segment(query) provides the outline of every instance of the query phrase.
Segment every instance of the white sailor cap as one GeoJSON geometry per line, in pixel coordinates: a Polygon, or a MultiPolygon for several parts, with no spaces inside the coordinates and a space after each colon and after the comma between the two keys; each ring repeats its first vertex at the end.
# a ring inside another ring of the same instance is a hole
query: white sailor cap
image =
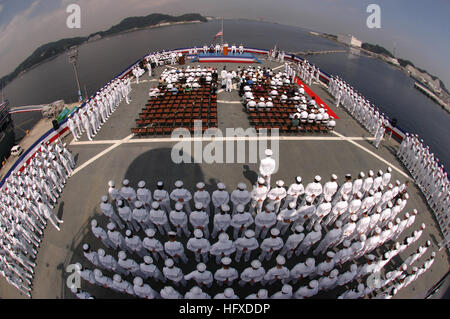
{"type": "Polygon", "coordinates": [[[293,209],[296,208],[297,203],[294,201],[293,201],[289,203],[289,208],[293,209]]]}
{"type": "Polygon", "coordinates": [[[228,298],[231,298],[234,294],[234,290],[231,288],[226,288],[224,292],[224,296],[228,298]]]}
{"type": "Polygon", "coordinates": [[[390,167],[388,167],[387,170],[388,172],[392,172],[392,168],[390,167]]]}
{"type": "Polygon", "coordinates": [[[271,235],[273,236],[277,236],[281,233],[280,232],[277,228],[272,228],[270,231],[271,235]]]}
{"type": "Polygon", "coordinates": [[[412,270],[413,272],[417,272],[418,270],[418,268],[417,267],[413,267],[412,270]]]}
{"type": "Polygon", "coordinates": [[[350,217],[350,220],[355,222],[356,221],[359,219],[357,218],[356,214],[352,214],[350,217]]]}
{"type": "Polygon", "coordinates": [[[100,248],[100,250],[99,248],[97,252],[99,256],[105,256],[105,251],[104,250],[100,248]]]}
{"type": "Polygon", "coordinates": [[[419,214],[418,213],[417,209],[413,209],[413,214],[415,215],[419,214]]]}
{"type": "Polygon", "coordinates": [[[342,221],[339,220],[335,222],[335,226],[339,228],[343,227],[342,226],[342,221]]]}
{"type": "Polygon", "coordinates": [[[266,149],[265,151],[265,155],[268,156],[272,156],[273,155],[273,151],[270,149],[266,149]]]}
{"type": "Polygon", "coordinates": [[[140,188],[144,188],[146,184],[145,181],[141,181],[138,183],[138,187],[140,188]]]}
{"type": "Polygon", "coordinates": [[[183,209],[183,204],[182,204],[179,202],[178,201],[175,205],[175,210],[180,211],[183,209]]]}
{"type": "Polygon", "coordinates": [[[228,240],[229,239],[229,235],[226,233],[220,233],[218,238],[219,240],[219,242],[224,242],[228,240]]]}
{"type": "Polygon", "coordinates": [[[313,267],[315,264],[315,259],[313,258],[308,258],[307,260],[306,258],[305,265],[306,265],[310,267],[313,267]]]}
{"type": "Polygon", "coordinates": [[[109,187],[114,187],[115,186],[115,182],[113,181],[109,181],[108,183],[109,187]]]}
{"type": "Polygon", "coordinates": [[[124,251],[120,251],[118,254],[119,259],[121,259],[121,260],[126,258],[126,253],[124,251]]]}
{"type": "Polygon", "coordinates": [[[369,195],[372,196],[374,195],[374,191],[372,190],[373,189],[369,190],[369,195]]]}
{"type": "Polygon", "coordinates": [[[360,174],[359,174],[361,178],[364,178],[365,176],[364,172],[360,172],[360,174]]]}
{"type": "Polygon", "coordinates": [[[115,224],[112,223],[108,223],[107,228],[107,229],[112,231],[113,230],[116,228],[115,224]]]}
{"type": "Polygon", "coordinates": [[[318,175],[317,176],[316,175],[314,179],[316,182],[320,182],[321,181],[321,177],[318,175]]]}
{"type": "Polygon", "coordinates": [[[421,229],[425,229],[426,227],[426,226],[423,222],[421,225],[421,229]]]}
{"type": "Polygon", "coordinates": [[[127,237],[130,237],[132,234],[131,230],[126,230],[125,234],[126,234],[127,237]]]}
{"type": "Polygon", "coordinates": [[[259,177],[258,180],[258,184],[262,184],[261,185],[265,184],[265,179],[261,177],[259,177]]]}
{"type": "MultiPolygon", "coordinates": [[[[140,201],[136,201],[134,205],[136,208],[141,208],[143,205],[144,204],[140,201]]],[[[154,206],[152,202],[152,207],[154,206]]],[[[158,204],[158,202],[153,202],[156,203],[158,204]]]]}
{"type": "Polygon", "coordinates": [[[153,228],[149,228],[145,230],[145,234],[149,237],[154,237],[155,235],[155,230],[153,228]]]}
{"type": "Polygon", "coordinates": [[[200,182],[196,184],[197,189],[203,189],[205,186],[206,185],[202,182],[200,182]]]}
{"type": "Polygon", "coordinates": [[[347,194],[345,194],[341,197],[345,200],[343,201],[347,201],[349,197],[347,194]]]}
{"type": "Polygon", "coordinates": [[[337,180],[338,179],[337,175],[333,174],[331,176],[332,181],[333,180],[337,180]]]}
{"type": "Polygon", "coordinates": [[[302,182],[302,178],[299,176],[298,175],[295,179],[297,183],[301,183],[302,182]]]}
{"type": "Polygon", "coordinates": [[[397,224],[401,223],[401,219],[400,218],[396,218],[395,220],[396,224],[397,224]]]}
{"type": "Polygon", "coordinates": [[[367,259],[371,261],[373,261],[377,258],[372,254],[370,254],[366,256],[367,259]]]}
{"type": "Polygon", "coordinates": [[[98,225],[97,220],[93,219],[91,222],[91,226],[96,227],[98,225]]]}
{"type": "Polygon", "coordinates": [[[175,187],[180,188],[185,184],[181,181],[179,180],[175,182],[175,187]]]}
{"type": "Polygon", "coordinates": [[[388,208],[392,208],[393,206],[392,202],[390,200],[387,204],[388,208]]]}
{"type": "Polygon", "coordinates": [[[206,265],[203,263],[199,263],[196,268],[198,268],[196,269],[200,272],[204,272],[206,269],[206,265]]]}
{"type": "Polygon", "coordinates": [[[280,180],[278,180],[277,182],[276,180],[276,185],[280,187],[283,187],[284,185],[284,181],[280,180]]]}
{"type": "Polygon", "coordinates": [[[317,280],[313,280],[309,282],[309,286],[314,289],[315,288],[319,287],[318,286],[318,282],[317,280]]]}
{"type": "Polygon", "coordinates": [[[144,256],[143,259],[146,264],[152,264],[153,262],[153,261],[152,257],[148,256],[144,256]]]}
{"type": "Polygon", "coordinates": [[[436,255],[435,251],[434,253],[433,251],[431,254],[432,257],[435,257],[436,255]]]}
{"type": "Polygon", "coordinates": [[[387,225],[387,226],[389,229],[393,227],[393,223],[391,222],[390,221],[387,225]]]}
{"type": "Polygon", "coordinates": [[[390,189],[394,188],[393,187],[393,186],[390,182],[388,185],[389,190],[390,189]]]}
{"type": "Polygon", "coordinates": [[[160,206],[159,202],[155,201],[152,203],[152,208],[154,209],[158,209],[160,206]]]}
{"type": "Polygon", "coordinates": [[[264,299],[268,297],[268,291],[265,289],[260,289],[257,293],[257,295],[260,299],[264,299]]]}
{"type": "Polygon", "coordinates": [[[106,196],[102,196],[101,201],[102,199],[102,202],[106,203],[108,201],[108,197],[106,196]]]}
{"type": "Polygon", "coordinates": [[[203,233],[202,230],[198,229],[195,229],[194,232],[194,236],[197,238],[201,238],[203,237],[203,233]]]}
{"type": "Polygon", "coordinates": [[[374,174],[375,173],[371,170],[369,170],[368,174],[371,178],[374,174]]]}
{"type": "Polygon", "coordinates": [[[321,225],[320,224],[316,224],[315,226],[314,224],[314,229],[316,232],[320,232],[322,229],[321,225]]]}
{"type": "Polygon", "coordinates": [[[261,262],[258,260],[256,259],[251,262],[251,267],[255,269],[257,269],[261,267],[261,262]]]}
{"type": "Polygon", "coordinates": [[[158,187],[160,187],[164,186],[164,183],[162,181],[158,181],[157,184],[158,187]]]}
{"type": "Polygon", "coordinates": [[[128,181],[130,180],[127,179],[123,180],[122,184],[125,186],[128,186],[130,182],[128,181]]]}
{"type": "Polygon", "coordinates": [[[84,252],[85,251],[89,250],[90,246],[86,243],[87,244],[84,244],[82,248],[83,248],[84,252]]]}
{"type": "Polygon", "coordinates": [[[237,186],[237,188],[241,190],[245,190],[247,187],[248,186],[244,183],[239,183],[237,186]]]}
{"type": "Polygon", "coordinates": [[[339,271],[337,269],[333,269],[330,273],[329,277],[332,278],[334,278],[338,276],[339,275],[339,271]]]}
{"type": "Polygon", "coordinates": [[[173,259],[170,258],[165,261],[165,266],[167,267],[171,267],[175,264],[174,263],[173,259]]]}
{"type": "Polygon", "coordinates": [[[283,294],[291,294],[293,289],[291,285],[285,284],[283,285],[281,290],[283,294]]]}
{"type": "Polygon", "coordinates": [[[221,263],[224,265],[230,265],[232,261],[231,260],[229,257],[225,257],[221,259],[221,263]]]}
{"type": "Polygon", "coordinates": [[[260,101],[264,101],[265,99],[262,97],[261,96],[260,101]]]}
{"type": "Polygon", "coordinates": [[[177,236],[177,233],[173,231],[169,231],[171,232],[168,232],[168,236],[172,236],[171,237],[177,236]]]}
{"type": "Polygon", "coordinates": [[[302,233],[304,231],[304,227],[301,225],[297,225],[294,230],[295,230],[296,233],[302,233]]]}
{"type": "Polygon", "coordinates": [[[218,183],[217,186],[218,189],[221,190],[225,190],[226,188],[226,187],[224,183],[218,183]]]}
{"type": "Polygon", "coordinates": [[[284,265],[286,261],[284,257],[280,255],[276,257],[276,263],[279,265],[284,265]]]}
{"type": "Polygon", "coordinates": [[[195,286],[191,288],[190,291],[192,294],[199,295],[202,291],[200,287],[196,286],[195,286]]]}
{"type": "Polygon", "coordinates": [[[120,275],[119,274],[115,274],[113,277],[113,280],[116,282],[120,282],[122,279],[120,275]]]}
{"type": "Polygon", "coordinates": [[[374,229],[375,233],[380,234],[381,233],[381,229],[378,227],[377,227],[374,229]]]}
{"type": "Polygon", "coordinates": [[[347,248],[351,246],[351,241],[349,240],[344,240],[343,245],[343,246],[347,248]]]}
{"type": "Polygon", "coordinates": [[[407,193],[404,195],[405,199],[409,199],[409,194],[407,193]]]}
{"type": "Polygon", "coordinates": [[[327,253],[327,257],[329,258],[333,258],[335,255],[336,254],[332,251],[328,251],[327,253]]]}
{"type": "Polygon", "coordinates": [[[135,277],[133,281],[133,284],[137,286],[139,286],[143,285],[143,279],[139,277],[135,277]]]}

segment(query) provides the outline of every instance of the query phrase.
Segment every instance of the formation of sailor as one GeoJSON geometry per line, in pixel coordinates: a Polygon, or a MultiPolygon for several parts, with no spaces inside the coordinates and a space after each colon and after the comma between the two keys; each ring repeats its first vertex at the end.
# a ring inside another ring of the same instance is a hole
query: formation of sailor
{"type": "Polygon", "coordinates": [[[68,126],[76,142],[85,131],[90,142],[100,129],[115,110],[124,97],[128,105],[130,101],[129,97],[131,90],[131,84],[129,76],[126,76],[121,79],[118,78],[109,83],[88,100],[83,108],[79,109],[69,116],[68,121],[68,126]]]}
{"type": "MultiPolygon", "coordinates": [[[[106,253],[104,249],[94,251],[84,244],[84,256],[93,264],[92,279],[99,285],[142,298],[184,298],[177,290],[193,281],[197,285],[185,294],[187,298],[209,298],[208,290],[213,284],[231,286],[235,283],[257,287],[270,287],[277,282],[283,283],[281,290],[273,294],[271,298],[309,298],[321,293],[356,282],[339,298],[360,298],[370,296],[392,284],[396,285],[397,291],[409,284],[430,267],[434,258],[415,268],[432,244],[428,241],[423,244],[395,271],[388,272],[369,287],[357,287],[357,281],[377,273],[397,255],[419,240],[425,228],[424,223],[408,237],[392,246],[385,246],[386,242],[394,241],[413,226],[418,211],[402,214],[407,200],[406,193],[392,192],[390,169],[379,173],[380,181],[374,182],[371,171],[367,176],[361,171],[354,181],[349,174],[342,185],[337,184],[338,178],[334,173],[323,186],[319,175],[304,188],[301,177],[296,177],[293,184],[283,192],[284,184],[277,180],[272,196],[260,201],[262,210],[254,216],[248,211],[252,204],[240,183],[233,198],[237,211],[233,214],[229,204],[230,199],[221,192],[227,192],[224,183],[218,183],[215,195],[207,196],[204,183],[196,183],[197,196],[192,196],[181,181],[177,181],[167,204],[170,215],[157,204],[162,202],[157,191],[163,190],[163,183],[159,182],[153,198],[146,197],[153,191],[140,192],[140,200],[133,201],[133,190],[110,192],[106,199],[102,198],[102,208],[109,221],[105,239],[96,222],[94,233],[111,253],[106,253]],[[143,210],[148,217],[139,221],[140,231],[117,211],[126,207],[143,210]],[[287,269],[286,262],[293,260],[294,252],[296,256],[305,255],[305,259],[287,269]],[[152,280],[170,284],[158,293],[152,287],[152,280]],[[387,248],[380,258],[375,257],[374,251],[382,246],[387,248]],[[236,266],[243,260],[250,265],[239,273],[236,266]],[[189,259],[196,261],[194,269],[187,270],[189,259]],[[158,219],[151,218],[151,211],[159,211],[158,219]],[[382,193],[377,199],[365,200],[374,196],[374,191],[382,193]],[[193,200],[195,209],[189,213],[187,208],[193,200]],[[402,274],[406,274],[404,286],[399,286],[402,274]],[[384,184],[390,196],[384,196],[384,184]],[[205,205],[209,205],[211,213],[207,213],[205,205]],[[99,271],[106,272],[99,277],[99,271]],[[367,261],[361,262],[363,255],[367,261]],[[170,209],[174,202],[175,210],[170,209]],[[209,256],[215,261],[212,265],[209,256]],[[405,272],[412,266],[410,273],[405,272]],[[209,238],[209,229],[213,235],[209,238]]],[[[266,187],[265,193],[269,192],[265,177],[260,177],[257,188],[266,187]]],[[[226,290],[218,297],[235,298],[234,290],[226,290]]],[[[263,290],[248,298],[270,298],[263,290]]],[[[147,185],[142,180],[138,185],[141,190],[147,185]]],[[[124,187],[132,188],[127,180],[124,187]]]]}
{"type": "Polygon", "coordinates": [[[378,111],[374,105],[370,105],[372,104],[352,87],[343,80],[338,77],[331,77],[328,88],[329,93],[337,100],[337,106],[341,105],[363,126],[375,137],[374,145],[378,148],[381,141],[385,133],[387,127],[390,127],[389,121],[386,116],[378,111]]]}
{"type": "Polygon", "coordinates": [[[31,281],[34,275],[34,270],[37,251],[40,246],[42,236],[48,221],[59,231],[63,222],[53,211],[63,189],[75,166],[75,159],[65,144],[58,139],[52,143],[42,144],[36,153],[26,163],[23,168],[13,173],[6,179],[0,194],[0,206],[1,210],[0,221],[0,246],[1,272],[8,282],[27,296],[31,296],[31,281]]]}
{"type": "Polygon", "coordinates": [[[272,108],[277,103],[282,105],[287,104],[293,104],[296,108],[296,112],[289,115],[291,119],[298,119],[298,126],[309,124],[323,125],[331,129],[335,127],[336,123],[333,118],[329,115],[323,104],[319,104],[315,101],[315,97],[309,98],[305,91],[303,84],[299,87],[294,84],[294,80],[297,72],[294,67],[286,63],[284,72],[280,71],[276,73],[269,69],[258,67],[248,67],[237,73],[238,79],[239,94],[242,98],[244,109],[248,112],[257,112],[272,108]],[[261,96],[261,94],[265,95],[255,100],[255,96],[261,96]]]}
{"type": "MultiPolygon", "coordinates": [[[[312,64],[306,59],[305,59],[301,62],[297,63],[296,67],[297,71],[295,72],[303,81],[310,86],[311,86],[313,82],[318,83],[320,82],[320,69],[313,64],[312,64]]],[[[293,67],[291,72],[294,72],[294,68],[293,67]]]]}
{"type": "MultiPolygon", "coordinates": [[[[440,163],[438,158],[432,153],[429,147],[424,145],[423,140],[417,135],[406,133],[405,137],[402,142],[396,155],[409,171],[414,178],[417,185],[418,185],[425,197],[438,222],[444,237],[448,238],[450,226],[449,210],[450,204],[450,185],[447,173],[444,168],[440,163]]],[[[448,239],[441,245],[450,248],[448,239]]],[[[406,187],[402,187],[398,192],[406,192],[406,187]]]]}

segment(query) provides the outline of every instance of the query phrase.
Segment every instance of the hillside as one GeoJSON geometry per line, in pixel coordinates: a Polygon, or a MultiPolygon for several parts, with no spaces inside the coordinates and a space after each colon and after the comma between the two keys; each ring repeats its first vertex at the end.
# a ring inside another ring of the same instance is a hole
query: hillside
{"type": "Polygon", "coordinates": [[[155,13],[146,16],[138,17],[130,17],[123,20],[118,24],[105,31],[96,32],[86,37],[81,37],[62,39],[58,41],[45,44],[37,49],[11,73],[5,76],[0,79],[0,86],[5,86],[22,73],[34,67],[47,60],[54,58],[60,54],[66,52],[71,46],[80,45],[86,42],[90,39],[97,39],[133,30],[141,29],[157,25],[162,23],[189,22],[196,21],[207,22],[207,19],[199,14],[195,13],[186,14],[179,16],[173,16],[155,13]]]}

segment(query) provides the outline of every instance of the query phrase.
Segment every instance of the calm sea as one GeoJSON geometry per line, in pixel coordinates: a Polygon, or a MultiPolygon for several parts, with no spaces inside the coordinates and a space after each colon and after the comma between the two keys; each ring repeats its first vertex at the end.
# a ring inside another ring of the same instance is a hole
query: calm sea
{"type": "MultiPolygon", "coordinates": [[[[408,131],[419,134],[446,167],[450,167],[450,150],[448,143],[450,132],[450,115],[413,87],[414,81],[410,78],[390,65],[369,57],[344,53],[311,56],[309,59],[327,73],[341,76],[391,118],[396,118],[400,127],[408,131]]],[[[220,21],[211,21],[207,23],[170,26],[133,32],[85,44],[79,48],[78,70],[83,89],[90,95],[117,74],[148,52],[166,49],[171,49],[197,45],[210,44],[214,36],[220,29],[220,21]]],[[[310,35],[307,29],[263,22],[240,20],[225,20],[224,25],[225,40],[230,44],[243,44],[250,47],[268,49],[275,46],[290,52],[309,50],[337,50],[345,48],[338,43],[310,35]]],[[[61,55],[16,79],[5,88],[5,93],[13,106],[18,106],[48,103],[63,98],[66,102],[74,100],[77,91],[72,67],[68,62],[67,55],[61,55]]],[[[29,113],[14,116],[15,123],[20,123],[20,127],[16,129],[16,138],[21,139],[25,129],[31,128],[40,115],[29,113]]]]}

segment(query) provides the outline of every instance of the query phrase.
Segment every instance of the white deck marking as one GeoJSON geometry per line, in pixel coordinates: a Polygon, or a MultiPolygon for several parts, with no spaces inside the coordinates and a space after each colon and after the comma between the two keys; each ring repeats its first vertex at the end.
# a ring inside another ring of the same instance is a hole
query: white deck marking
{"type": "Polygon", "coordinates": [[[72,176],[76,175],[80,171],[94,162],[98,159],[105,155],[124,143],[125,143],[131,139],[134,135],[132,134],[122,140],[116,141],[116,143],[111,146],[90,159],[81,165],[73,171],[72,176]]]}
{"type": "Polygon", "coordinates": [[[276,70],[281,68],[285,66],[284,65],[280,65],[280,66],[274,68],[271,70],[276,70]]]}
{"type": "MultiPolygon", "coordinates": [[[[381,161],[388,165],[394,169],[402,175],[410,180],[410,176],[405,173],[394,165],[381,157],[360,144],[356,143],[354,139],[349,138],[335,131],[331,132],[336,135],[363,150],[381,161]]],[[[370,139],[374,141],[374,138],[370,139]]]]}
{"type": "Polygon", "coordinates": [[[362,137],[338,137],[326,136],[322,137],[318,136],[285,136],[273,137],[271,136],[239,137],[233,136],[235,137],[223,137],[219,138],[209,137],[194,138],[196,137],[186,138],[172,138],[168,137],[158,138],[144,138],[124,140],[107,140],[89,141],[71,142],[71,146],[93,145],[97,145],[118,144],[116,143],[127,144],[152,143],[174,143],[182,141],[202,141],[206,142],[215,140],[216,141],[243,141],[266,140],[295,141],[343,141],[348,140],[353,141],[376,140],[372,137],[368,138],[362,137]]]}
{"type": "Polygon", "coordinates": [[[242,104],[241,101],[232,101],[219,100],[216,102],[220,103],[227,104],[242,104]]]}

